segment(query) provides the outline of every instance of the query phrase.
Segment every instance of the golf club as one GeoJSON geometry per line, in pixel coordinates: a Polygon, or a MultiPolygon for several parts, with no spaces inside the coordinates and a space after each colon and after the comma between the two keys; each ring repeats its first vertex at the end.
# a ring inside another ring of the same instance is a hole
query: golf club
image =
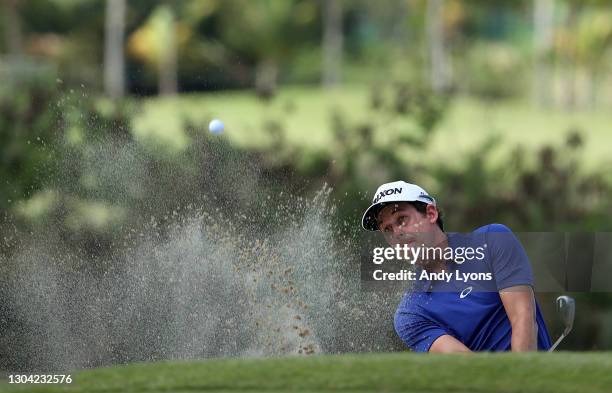
{"type": "Polygon", "coordinates": [[[563,332],[557,340],[548,351],[553,352],[560,342],[569,334],[572,329],[574,321],[575,315],[575,300],[571,297],[563,295],[564,296],[559,296],[556,300],[557,310],[563,322],[565,328],[563,332]]]}

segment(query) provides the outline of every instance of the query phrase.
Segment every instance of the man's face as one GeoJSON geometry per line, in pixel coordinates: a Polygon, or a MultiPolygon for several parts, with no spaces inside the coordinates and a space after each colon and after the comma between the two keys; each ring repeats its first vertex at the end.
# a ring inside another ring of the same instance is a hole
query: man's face
{"type": "Polygon", "coordinates": [[[422,246],[420,245],[433,246],[434,233],[438,228],[436,222],[438,215],[436,208],[432,205],[428,205],[425,214],[421,213],[411,204],[404,202],[399,202],[385,206],[378,214],[377,219],[379,228],[385,237],[386,241],[392,246],[405,244],[411,247],[422,246]]]}

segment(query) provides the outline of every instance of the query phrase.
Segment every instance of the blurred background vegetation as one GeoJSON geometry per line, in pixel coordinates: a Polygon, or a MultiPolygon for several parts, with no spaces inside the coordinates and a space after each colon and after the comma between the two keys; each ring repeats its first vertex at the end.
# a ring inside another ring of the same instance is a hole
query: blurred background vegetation
{"type": "MultiPolygon", "coordinates": [[[[4,261],[20,246],[15,233],[57,234],[62,244],[91,257],[117,252],[119,239],[154,217],[162,222],[189,205],[209,203],[207,191],[231,188],[233,179],[225,177],[234,162],[249,162],[249,170],[258,176],[260,194],[231,197],[231,192],[218,192],[227,211],[259,203],[268,193],[288,189],[311,196],[326,183],[333,187],[334,218],[349,235],[358,229],[361,213],[379,183],[400,179],[419,183],[436,196],[445,212],[448,231],[470,230],[485,223],[502,222],[517,231],[609,231],[612,226],[611,170],[612,44],[612,4],[595,0],[515,0],[511,1],[423,0],[177,0],[4,0],[0,6],[0,211],[0,255],[4,261]],[[225,121],[226,133],[217,137],[208,133],[207,124],[213,117],[225,121]]],[[[577,332],[567,340],[574,349],[612,348],[612,295],[581,293],[577,332]]],[[[0,330],[12,329],[11,318],[5,317],[0,330]]],[[[0,272],[7,275],[12,265],[3,263],[0,272]]],[[[0,315],[10,316],[10,310],[0,308],[0,315]]]]}

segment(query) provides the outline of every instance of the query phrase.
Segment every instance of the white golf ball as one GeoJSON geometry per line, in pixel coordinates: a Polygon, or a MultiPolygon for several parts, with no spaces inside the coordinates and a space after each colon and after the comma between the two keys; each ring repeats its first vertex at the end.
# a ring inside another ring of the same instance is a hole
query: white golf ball
{"type": "Polygon", "coordinates": [[[222,133],[224,129],[224,125],[222,121],[218,119],[213,119],[209,124],[209,131],[214,134],[218,134],[222,133]]]}

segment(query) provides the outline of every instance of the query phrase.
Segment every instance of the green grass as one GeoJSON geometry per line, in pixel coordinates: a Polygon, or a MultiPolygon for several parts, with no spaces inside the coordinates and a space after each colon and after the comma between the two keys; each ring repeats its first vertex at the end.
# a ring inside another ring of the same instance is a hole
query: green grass
{"type": "Polygon", "coordinates": [[[437,356],[409,353],[301,357],[239,360],[233,359],[192,362],[165,362],[96,369],[74,373],[72,385],[54,386],[21,386],[0,384],[0,391],[65,392],[224,392],[236,391],[249,392],[271,391],[320,392],[324,391],[361,392],[475,392],[570,393],[609,393],[612,386],[612,353],[561,353],[444,355],[437,356]]]}
{"type": "Polygon", "coordinates": [[[583,162],[588,168],[596,168],[603,163],[612,164],[607,148],[612,144],[612,134],[609,126],[612,119],[612,113],[604,110],[571,112],[560,109],[542,109],[524,101],[506,101],[490,103],[474,99],[462,98],[455,101],[451,109],[437,131],[432,144],[432,152],[439,156],[443,156],[450,151],[460,154],[472,150],[481,141],[490,136],[499,136],[503,142],[499,149],[501,154],[518,145],[533,153],[546,144],[559,145],[565,143],[569,129],[579,129],[585,139],[583,162]]]}
{"type": "MultiPolygon", "coordinates": [[[[261,101],[251,92],[235,92],[183,95],[172,98],[156,98],[145,100],[141,111],[134,116],[133,122],[136,135],[140,138],[158,141],[164,146],[181,150],[188,142],[183,130],[185,119],[204,128],[208,121],[215,117],[222,119],[226,125],[225,137],[235,144],[244,147],[257,148],[269,143],[269,136],[262,131],[264,124],[271,120],[277,121],[282,125],[287,142],[302,149],[330,151],[334,149],[330,120],[333,112],[341,113],[351,125],[372,122],[377,126],[377,139],[383,143],[399,128],[406,126],[402,121],[392,120],[380,115],[373,115],[369,107],[369,89],[364,86],[349,86],[339,89],[327,90],[318,88],[286,87],[280,90],[276,98],[270,102],[261,101]]],[[[500,156],[516,145],[521,145],[529,151],[534,151],[544,144],[551,143],[558,146],[564,142],[568,129],[575,128],[582,130],[586,138],[584,164],[592,169],[604,163],[612,163],[607,149],[612,143],[612,134],[609,130],[612,119],[612,112],[603,110],[570,112],[559,109],[539,109],[526,100],[491,102],[464,97],[460,97],[454,100],[441,124],[437,128],[427,151],[412,153],[426,159],[442,159],[454,163],[490,136],[499,135],[503,142],[494,156],[500,156]]],[[[387,90],[388,103],[392,94],[387,90]]]]}

